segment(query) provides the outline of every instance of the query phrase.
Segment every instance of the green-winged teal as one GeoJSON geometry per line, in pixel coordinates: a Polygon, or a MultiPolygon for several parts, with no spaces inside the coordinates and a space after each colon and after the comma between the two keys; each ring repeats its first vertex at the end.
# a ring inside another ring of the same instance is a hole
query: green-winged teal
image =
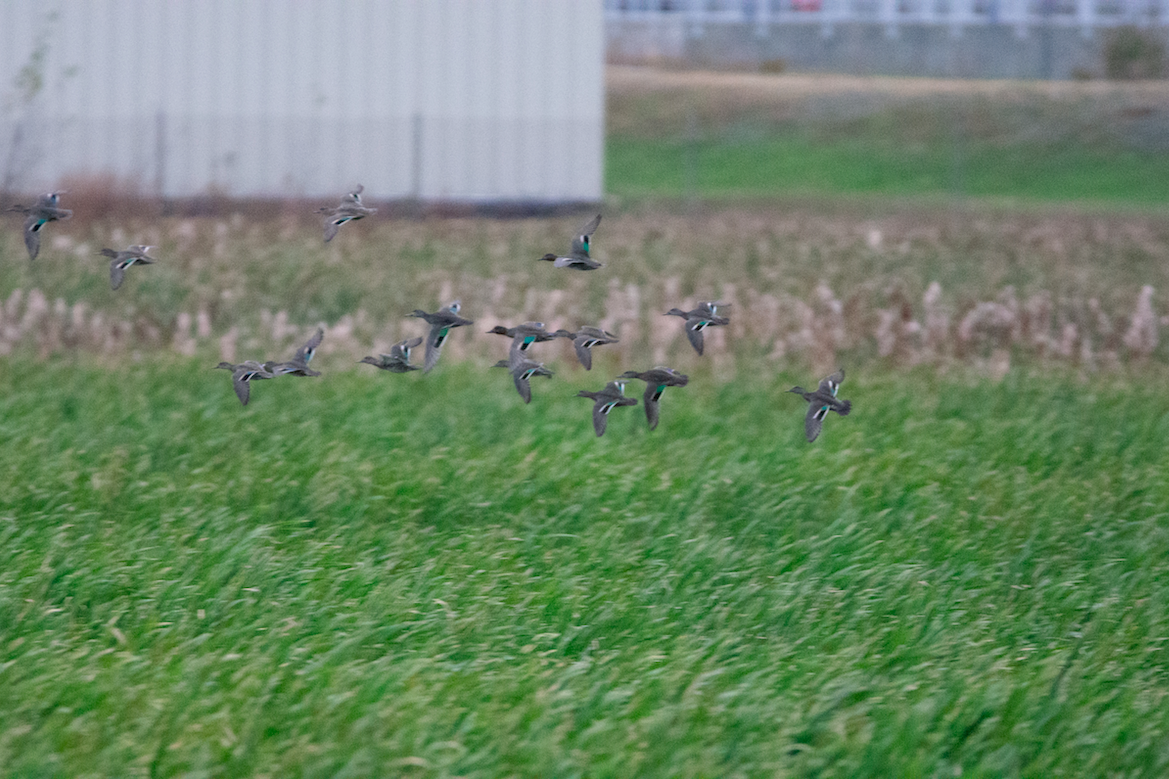
{"type": "Polygon", "coordinates": [[[22,213],[27,216],[23,226],[24,241],[31,260],[35,260],[39,252],[40,244],[40,233],[43,227],[50,222],[68,220],[72,215],[73,211],[59,207],[59,197],[65,191],[58,191],[41,195],[33,206],[14,205],[8,210],[22,213]]]}
{"type": "Polygon", "coordinates": [[[553,262],[555,268],[571,268],[579,270],[592,270],[602,267],[602,263],[590,258],[590,242],[591,236],[598,226],[601,220],[601,216],[599,213],[594,219],[581,228],[577,236],[573,239],[571,251],[567,256],[560,256],[550,253],[544,255],[540,260],[553,262]]]}
{"type": "Polygon", "coordinates": [[[842,416],[848,415],[851,409],[851,401],[837,399],[838,388],[844,379],[844,370],[841,369],[822,380],[815,391],[810,392],[799,386],[794,387],[787,391],[801,396],[809,405],[805,419],[805,429],[806,437],[809,442],[815,441],[821,430],[823,421],[829,411],[833,411],[842,416]]]}
{"type": "Polygon", "coordinates": [[[461,305],[457,300],[447,306],[432,314],[418,309],[406,316],[424,319],[431,327],[426,339],[426,351],[423,372],[429,372],[437,362],[440,355],[440,350],[446,339],[451,328],[470,325],[475,322],[458,316],[461,305]]]}
{"type": "Polygon", "coordinates": [[[418,366],[408,363],[411,350],[421,344],[423,339],[419,337],[403,340],[391,346],[389,354],[380,354],[378,358],[370,356],[364,357],[359,363],[370,364],[380,369],[396,373],[403,373],[414,370],[419,370],[418,366]]]}
{"type": "Polygon", "coordinates": [[[375,213],[377,209],[364,206],[361,199],[361,194],[364,190],[363,185],[358,185],[354,190],[344,197],[339,205],[331,208],[325,207],[318,209],[317,213],[326,214],[324,229],[324,239],[326,243],[333,239],[342,225],[350,221],[358,220],[375,213]]]}
{"type": "Polygon", "coordinates": [[[147,253],[153,247],[144,245],[133,245],[122,251],[117,251],[104,247],[99,254],[113,259],[110,264],[110,275],[111,289],[118,290],[123,281],[126,269],[137,264],[152,264],[156,262],[155,258],[150,257],[147,253]]]}
{"type": "Polygon", "coordinates": [[[265,363],[265,367],[275,375],[291,375],[309,377],[321,376],[320,372],[309,368],[309,364],[323,339],[324,331],[319,326],[313,336],[301,347],[297,351],[291,360],[279,363],[271,362],[265,363]]]}
{"type": "Polygon", "coordinates": [[[606,430],[608,415],[615,407],[636,405],[638,400],[624,396],[625,381],[618,379],[608,383],[600,392],[594,392],[583,390],[578,393],[577,397],[584,397],[594,400],[594,405],[592,414],[594,429],[598,437],[602,436],[606,430]]]}
{"type": "Polygon", "coordinates": [[[564,330],[558,330],[552,335],[571,339],[580,364],[587,370],[591,370],[592,359],[590,349],[595,346],[620,342],[618,337],[613,334],[596,327],[588,326],[583,326],[575,332],[564,330]]]}
{"type": "Polygon", "coordinates": [[[627,379],[639,379],[646,382],[647,386],[643,399],[646,414],[650,429],[655,429],[659,420],[659,400],[666,387],[684,387],[688,382],[688,376],[679,373],[671,368],[659,366],[644,372],[627,371],[618,378],[627,379]]]}
{"type": "Polygon", "coordinates": [[[225,369],[232,372],[233,387],[241,403],[246,406],[250,397],[250,382],[255,379],[271,379],[276,375],[258,361],[246,361],[239,364],[234,364],[227,362],[222,362],[217,365],[216,369],[225,369]]]}
{"type": "Polygon", "coordinates": [[[506,336],[513,339],[511,349],[525,351],[534,343],[545,342],[560,337],[564,331],[558,331],[550,334],[545,328],[544,323],[531,321],[509,328],[498,324],[486,333],[491,334],[497,334],[506,336]]]}
{"type": "Polygon", "coordinates": [[[703,355],[704,347],[704,341],[703,330],[710,326],[723,326],[729,324],[729,317],[722,316],[717,313],[719,308],[730,308],[724,304],[711,301],[700,303],[696,308],[690,311],[683,311],[678,308],[673,308],[664,315],[679,316],[685,320],[685,332],[690,342],[699,355],[703,355]]]}
{"type": "Polygon", "coordinates": [[[553,372],[540,363],[530,360],[519,349],[510,349],[509,360],[501,360],[491,367],[498,367],[507,368],[513,379],[516,389],[526,404],[531,402],[530,377],[535,376],[553,377],[553,372]]]}

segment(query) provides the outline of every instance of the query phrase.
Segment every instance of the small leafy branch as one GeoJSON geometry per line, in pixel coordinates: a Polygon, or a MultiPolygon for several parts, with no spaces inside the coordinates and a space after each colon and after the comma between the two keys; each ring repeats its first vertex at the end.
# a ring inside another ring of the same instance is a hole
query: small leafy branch
{"type": "Polygon", "coordinates": [[[51,26],[58,18],[57,11],[47,14],[45,25],[39,32],[27,62],[18,71],[13,81],[14,90],[5,102],[5,113],[18,112],[19,118],[14,122],[11,140],[5,161],[0,191],[5,197],[11,192],[26,159],[25,140],[31,117],[30,109],[46,86],[46,73],[49,51],[49,35],[51,26]]]}

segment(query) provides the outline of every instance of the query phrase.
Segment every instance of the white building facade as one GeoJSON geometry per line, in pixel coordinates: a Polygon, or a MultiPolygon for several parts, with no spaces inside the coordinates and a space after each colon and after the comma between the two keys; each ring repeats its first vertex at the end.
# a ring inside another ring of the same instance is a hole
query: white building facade
{"type": "Polygon", "coordinates": [[[332,197],[361,182],[370,198],[417,198],[426,202],[594,202],[602,196],[604,93],[604,34],[602,0],[0,0],[0,190],[42,192],[72,180],[92,178],[145,194],[173,198],[218,194],[230,197],[332,197]]]}

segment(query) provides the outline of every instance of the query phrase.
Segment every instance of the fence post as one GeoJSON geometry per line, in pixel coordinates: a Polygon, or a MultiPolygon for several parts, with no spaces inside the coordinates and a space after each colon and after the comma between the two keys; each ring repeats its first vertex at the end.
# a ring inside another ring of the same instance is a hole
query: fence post
{"type": "Polygon", "coordinates": [[[1012,26],[1018,39],[1026,38],[1028,34],[1028,9],[1026,0],[1001,0],[1004,6],[1002,17],[1003,22],[1012,26]]]}
{"type": "Polygon", "coordinates": [[[950,29],[952,37],[961,37],[964,32],[964,27],[970,23],[973,19],[973,4],[972,0],[955,0],[949,7],[948,12],[950,16],[950,29]]]}
{"type": "Polygon", "coordinates": [[[755,7],[755,28],[756,34],[760,37],[765,37],[769,34],[772,10],[771,5],[771,0],[756,0],[755,7]]]}
{"type": "Polygon", "coordinates": [[[704,11],[703,6],[706,0],[686,0],[686,11],[689,21],[689,34],[695,37],[700,37],[703,33],[704,11]]]}
{"type": "Polygon", "coordinates": [[[929,25],[936,23],[937,19],[936,7],[935,0],[922,0],[922,4],[920,14],[920,19],[924,24],[929,25]]]}
{"type": "Polygon", "coordinates": [[[421,114],[416,114],[412,117],[411,130],[412,164],[411,177],[411,196],[417,202],[422,200],[423,175],[424,163],[422,158],[423,150],[423,119],[421,114]]]}
{"type": "Polygon", "coordinates": [[[838,4],[844,2],[844,0],[823,0],[818,13],[821,20],[821,34],[823,38],[831,38],[834,34],[834,24],[838,15],[837,10],[838,4]]]}
{"type": "Polygon", "coordinates": [[[1095,4],[1095,0],[1076,0],[1076,17],[1080,27],[1081,35],[1088,40],[1092,37],[1094,28],[1095,4]]]}
{"type": "Polygon", "coordinates": [[[886,38],[892,39],[898,37],[898,17],[897,0],[880,0],[879,11],[879,19],[883,24],[886,38]]]}

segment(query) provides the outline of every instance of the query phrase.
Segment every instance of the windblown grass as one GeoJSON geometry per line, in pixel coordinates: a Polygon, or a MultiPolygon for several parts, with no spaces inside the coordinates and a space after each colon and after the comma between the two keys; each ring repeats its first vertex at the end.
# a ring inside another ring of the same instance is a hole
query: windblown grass
{"type": "Polygon", "coordinates": [[[661,428],[648,433],[639,408],[615,412],[606,437],[596,440],[577,389],[597,382],[559,377],[536,386],[532,406],[520,404],[506,376],[448,364],[426,377],[347,372],[259,383],[247,409],[238,406],[225,375],[195,364],[153,361],[110,371],[79,364],[10,363],[0,386],[0,767],[19,776],[180,775],[652,776],[1161,775],[1169,769],[1166,643],[1169,628],[1169,480],[1162,465],[1169,420],[1163,371],[1136,381],[1010,375],[998,384],[923,373],[884,379],[850,375],[841,393],[856,403],[852,416],[831,418],[815,446],[802,442],[802,402],[780,391],[808,376],[781,375],[720,385],[701,375],[664,397],[661,428]]]}
{"type": "Polygon", "coordinates": [[[365,220],[325,247],[311,218],[110,220],[82,213],[46,236],[41,258],[29,264],[15,229],[0,244],[0,770],[12,776],[503,776],[1159,776],[1168,773],[1169,477],[1162,466],[1169,425],[1163,292],[1169,285],[1169,226],[1160,214],[935,209],[770,201],[728,208],[608,207],[594,246],[607,268],[594,274],[558,274],[534,258],[564,245],[581,220],[365,220]],[[558,370],[523,406],[504,372],[485,370],[507,346],[483,330],[531,318],[566,327],[599,323],[621,334],[586,375],[559,343],[538,353],[558,370]],[[418,330],[403,314],[458,298],[477,325],[453,336],[434,374],[391,376],[352,362],[418,330]],[[648,432],[640,408],[615,411],[604,439],[592,435],[589,403],[573,396],[622,371],[666,361],[692,375],[690,386],[665,393],[660,429],[648,432]],[[260,381],[242,409],[216,359],[285,358],[322,321],[321,378],[260,381]],[[803,403],[782,389],[811,382],[843,361],[852,415],[830,418],[817,444],[802,441],[803,403]],[[698,360],[665,309],[709,297],[734,303],[733,326],[709,333],[707,357],[698,360]],[[159,260],[111,294],[98,248],[157,243],[159,260]]]}

